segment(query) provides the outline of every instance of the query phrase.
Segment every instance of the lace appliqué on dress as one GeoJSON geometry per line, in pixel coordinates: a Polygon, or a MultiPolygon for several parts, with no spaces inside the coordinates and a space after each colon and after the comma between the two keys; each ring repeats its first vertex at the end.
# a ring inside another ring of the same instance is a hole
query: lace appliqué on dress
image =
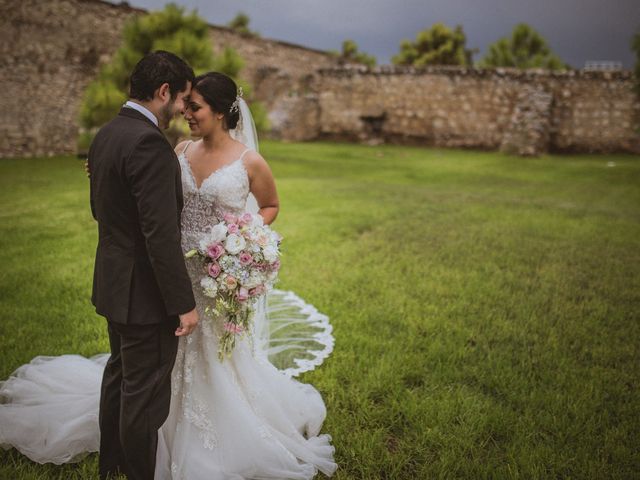
{"type": "MultiPolygon", "coordinates": [[[[183,194],[184,204],[181,217],[182,249],[186,252],[197,246],[202,235],[223,218],[224,213],[229,212],[237,215],[243,213],[249,191],[249,178],[241,158],[216,170],[197,187],[187,159],[183,154],[179,154],[179,159],[183,183],[183,194]]],[[[203,342],[216,352],[217,347],[217,322],[205,315],[204,307],[210,299],[206,298],[202,294],[199,282],[202,275],[201,264],[196,259],[186,260],[187,267],[194,289],[200,322],[193,333],[181,340],[174,370],[174,384],[181,383],[180,388],[174,389],[174,394],[182,393],[182,417],[197,428],[204,447],[211,451],[218,445],[212,413],[206,403],[193,392],[194,374],[205,365],[196,365],[199,351],[203,351],[203,342]]],[[[202,362],[206,363],[207,359],[202,358],[202,362]]],[[[200,371],[202,378],[207,377],[200,371]]]]}
{"type": "Polygon", "coordinates": [[[183,194],[184,204],[181,217],[182,247],[184,252],[198,246],[199,238],[212,226],[219,222],[227,212],[237,215],[243,214],[249,192],[249,183],[248,172],[244,166],[242,157],[229,164],[217,169],[198,186],[197,186],[187,159],[182,152],[178,157],[180,164],[183,183],[183,194]]]}
{"type": "Polygon", "coordinates": [[[183,408],[183,414],[186,420],[195,426],[201,431],[199,435],[203,443],[204,447],[209,450],[213,450],[217,446],[218,442],[213,424],[211,420],[212,416],[206,404],[188,393],[187,392],[183,408]]]}

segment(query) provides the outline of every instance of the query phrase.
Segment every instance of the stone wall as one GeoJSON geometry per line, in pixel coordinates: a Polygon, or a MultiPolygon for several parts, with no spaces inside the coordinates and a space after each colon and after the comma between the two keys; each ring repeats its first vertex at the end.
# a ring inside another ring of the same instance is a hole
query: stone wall
{"type": "Polygon", "coordinates": [[[124,20],[136,11],[127,7],[113,8],[100,2],[20,0],[0,0],[0,10],[3,14],[0,30],[0,74],[2,89],[0,111],[0,156],[49,155],[59,153],[74,153],[78,128],[77,118],[80,99],[87,84],[97,72],[99,64],[107,61],[119,43],[121,30],[124,20]]]}
{"type": "MultiPolygon", "coordinates": [[[[376,143],[383,142],[411,143],[431,146],[497,149],[524,155],[533,155],[546,152],[640,152],[640,101],[633,91],[633,78],[630,72],[587,72],[579,71],[555,72],[509,69],[484,70],[454,67],[432,67],[420,70],[386,67],[371,69],[351,67],[322,69],[312,78],[305,78],[292,95],[290,91],[277,101],[280,109],[290,113],[289,117],[280,120],[282,137],[302,140],[320,138],[376,143]]],[[[264,78],[262,88],[269,84],[274,92],[282,90],[277,71],[273,71],[270,78],[264,78]]]]}
{"type": "MultiPolygon", "coordinates": [[[[10,157],[75,153],[78,128],[78,113],[83,92],[87,85],[96,76],[100,66],[108,61],[120,44],[123,25],[131,15],[142,14],[144,10],[132,8],[125,4],[116,5],[98,0],[0,0],[0,83],[2,90],[0,97],[0,158],[10,157]]],[[[210,26],[210,32],[214,50],[218,51],[227,46],[235,48],[244,59],[246,65],[240,76],[255,84],[262,68],[277,67],[282,75],[292,79],[307,75],[317,68],[334,64],[335,60],[324,52],[273,40],[244,36],[223,27],[210,26]]],[[[270,90],[263,90],[262,95],[268,104],[271,97],[270,90]]]]}
{"type": "MultiPolygon", "coordinates": [[[[239,34],[227,28],[216,26],[210,26],[210,34],[214,52],[219,53],[226,47],[230,47],[236,50],[244,60],[244,67],[239,75],[253,84],[258,83],[266,71],[276,68],[280,75],[294,81],[313,73],[316,69],[336,65],[336,59],[332,56],[325,52],[285,42],[239,34]]],[[[261,100],[268,102],[271,98],[270,92],[263,91],[261,100]]]]}
{"type": "MultiPolygon", "coordinates": [[[[510,69],[484,70],[453,67],[432,67],[424,69],[381,67],[372,70],[360,67],[336,67],[336,59],[324,52],[269,39],[241,35],[225,27],[210,26],[211,38],[215,52],[229,46],[237,50],[246,62],[241,76],[254,85],[254,95],[268,107],[274,137],[289,140],[336,139],[371,143],[394,142],[433,146],[496,149],[526,155],[550,152],[640,152],[640,102],[632,90],[632,72],[569,72],[522,71],[510,69]]],[[[0,96],[0,158],[75,153],[78,128],[78,112],[84,88],[118,48],[125,19],[145,11],[98,0],[0,0],[0,78],[3,92],[0,96]]]]}

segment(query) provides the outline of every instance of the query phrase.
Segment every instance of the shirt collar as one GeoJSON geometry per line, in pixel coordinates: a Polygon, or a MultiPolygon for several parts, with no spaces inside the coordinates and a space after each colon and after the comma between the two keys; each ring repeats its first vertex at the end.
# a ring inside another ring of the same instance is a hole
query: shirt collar
{"type": "Polygon", "coordinates": [[[157,126],[159,125],[157,117],[149,110],[145,107],[135,102],[131,101],[127,101],[123,106],[128,107],[138,111],[146,117],[153,123],[157,126]]]}

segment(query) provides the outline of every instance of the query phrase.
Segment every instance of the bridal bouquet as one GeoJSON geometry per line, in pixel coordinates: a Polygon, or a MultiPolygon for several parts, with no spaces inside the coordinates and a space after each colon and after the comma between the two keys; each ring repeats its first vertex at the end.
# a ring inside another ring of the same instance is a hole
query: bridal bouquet
{"type": "Polygon", "coordinates": [[[209,232],[201,238],[198,249],[193,249],[186,254],[187,259],[197,255],[202,257],[204,275],[200,282],[204,295],[215,300],[214,306],[206,306],[205,313],[225,317],[218,353],[221,360],[230,354],[235,345],[236,337],[246,332],[250,327],[250,322],[259,297],[275,284],[280,266],[280,235],[264,224],[260,215],[248,213],[238,216],[227,213],[221,222],[211,227],[209,232]]]}

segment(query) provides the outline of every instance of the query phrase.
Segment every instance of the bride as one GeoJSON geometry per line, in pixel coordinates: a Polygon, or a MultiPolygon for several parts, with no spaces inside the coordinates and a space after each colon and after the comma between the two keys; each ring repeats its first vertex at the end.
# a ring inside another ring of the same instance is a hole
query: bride
{"type": "MultiPolygon", "coordinates": [[[[319,433],[326,414],[325,404],[317,390],[290,378],[319,365],[331,350],[333,340],[327,318],[291,292],[273,290],[256,310],[253,338],[240,339],[229,358],[218,360],[218,339],[223,319],[205,314],[207,302],[199,283],[202,271],[196,258],[186,259],[200,321],[192,335],[180,337],[177,357],[172,374],[170,415],[159,431],[155,479],[166,479],[310,479],[320,471],[330,476],[336,469],[330,437],[319,433]]],[[[259,152],[251,115],[233,80],[223,74],[212,72],[196,77],[184,115],[194,136],[201,140],[183,142],[176,147],[182,175],[184,206],[182,213],[182,248],[185,253],[198,245],[201,235],[223,218],[224,213],[240,214],[248,210],[261,215],[267,225],[273,222],[278,212],[278,199],[271,171],[259,152]]],[[[89,452],[98,451],[99,433],[97,418],[101,376],[108,356],[103,354],[89,359],[74,355],[39,357],[18,369],[0,388],[0,446],[14,447],[36,462],[64,463],[78,460],[89,452]]]]}

